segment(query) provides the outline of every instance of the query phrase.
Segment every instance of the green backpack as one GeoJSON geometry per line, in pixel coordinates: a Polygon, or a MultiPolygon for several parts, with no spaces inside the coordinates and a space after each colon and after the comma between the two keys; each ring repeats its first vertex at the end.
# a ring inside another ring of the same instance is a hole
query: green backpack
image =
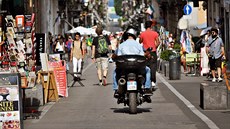
{"type": "Polygon", "coordinates": [[[103,54],[109,53],[108,52],[108,45],[106,40],[104,36],[100,37],[98,37],[98,48],[97,46],[98,53],[103,54]]]}

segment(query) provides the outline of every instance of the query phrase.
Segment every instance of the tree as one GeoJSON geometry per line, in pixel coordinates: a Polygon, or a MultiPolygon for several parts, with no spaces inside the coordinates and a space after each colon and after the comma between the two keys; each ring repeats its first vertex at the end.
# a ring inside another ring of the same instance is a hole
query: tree
{"type": "Polygon", "coordinates": [[[115,11],[117,15],[122,16],[122,0],[114,0],[114,5],[115,11]]]}

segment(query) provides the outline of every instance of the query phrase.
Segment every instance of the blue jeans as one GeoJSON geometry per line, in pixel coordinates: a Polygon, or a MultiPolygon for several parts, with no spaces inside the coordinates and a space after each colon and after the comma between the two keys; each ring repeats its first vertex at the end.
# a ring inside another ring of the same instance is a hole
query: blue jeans
{"type": "MultiPolygon", "coordinates": [[[[146,66],[145,71],[146,69],[146,75],[145,88],[151,88],[151,77],[150,68],[146,66]]],[[[116,79],[116,70],[114,70],[113,73],[113,90],[117,90],[118,89],[118,85],[116,79]]]]}

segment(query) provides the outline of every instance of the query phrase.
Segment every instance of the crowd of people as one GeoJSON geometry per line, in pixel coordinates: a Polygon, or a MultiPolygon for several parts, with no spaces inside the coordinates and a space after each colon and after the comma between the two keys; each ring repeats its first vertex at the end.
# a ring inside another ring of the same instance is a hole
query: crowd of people
{"type": "MultiPolygon", "coordinates": [[[[73,73],[81,73],[83,59],[85,56],[90,57],[95,64],[97,69],[97,74],[100,86],[107,86],[107,79],[108,69],[109,63],[113,63],[113,58],[118,55],[128,55],[132,54],[141,55],[145,56],[147,60],[146,73],[146,77],[145,84],[146,92],[151,94],[153,90],[156,90],[156,82],[157,60],[157,48],[160,44],[159,36],[158,32],[154,31],[152,28],[152,21],[146,21],[145,26],[146,31],[141,32],[139,36],[137,32],[134,27],[128,27],[126,31],[120,35],[115,34],[107,35],[103,35],[103,26],[98,26],[95,31],[96,31],[97,37],[93,37],[89,35],[82,35],[79,33],[74,33],[74,38],[69,35],[67,35],[65,39],[63,35],[58,35],[56,39],[49,32],[50,49],[50,53],[67,53],[68,57],[68,61],[73,62],[73,73]]],[[[222,39],[218,35],[218,30],[213,28],[210,32],[210,36],[205,40],[205,45],[207,49],[207,54],[209,57],[210,66],[212,71],[213,77],[213,82],[222,81],[220,67],[221,63],[221,59],[225,57],[222,39]],[[218,72],[218,79],[215,78],[215,72],[216,68],[218,72]]],[[[117,97],[119,95],[117,91],[118,87],[116,76],[116,69],[113,73],[113,82],[114,97],[117,97]]],[[[167,49],[173,49],[175,41],[172,34],[170,33],[167,39],[167,49]]],[[[185,61],[185,50],[181,44],[182,55],[181,62],[186,70],[185,61]]],[[[73,78],[77,80],[81,77],[77,74],[75,74],[73,78]]]]}

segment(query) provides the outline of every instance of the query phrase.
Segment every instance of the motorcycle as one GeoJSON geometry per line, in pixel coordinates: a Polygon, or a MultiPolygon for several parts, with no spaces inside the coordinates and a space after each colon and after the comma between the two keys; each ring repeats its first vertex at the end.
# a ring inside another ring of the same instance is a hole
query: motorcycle
{"type": "Polygon", "coordinates": [[[144,87],[146,71],[145,69],[146,65],[146,59],[144,56],[136,55],[123,55],[121,56],[117,56],[114,61],[115,61],[116,65],[116,78],[118,86],[118,91],[117,91],[119,95],[117,98],[117,104],[124,103],[124,106],[128,105],[129,106],[129,110],[131,114],[136,114],[137,112],[137,106],[140,105],[145,102],[148,102],[149,98],[151,102],[150,96],[152,95],[149,95],[145,94],[145,87],[144,87]]]}

